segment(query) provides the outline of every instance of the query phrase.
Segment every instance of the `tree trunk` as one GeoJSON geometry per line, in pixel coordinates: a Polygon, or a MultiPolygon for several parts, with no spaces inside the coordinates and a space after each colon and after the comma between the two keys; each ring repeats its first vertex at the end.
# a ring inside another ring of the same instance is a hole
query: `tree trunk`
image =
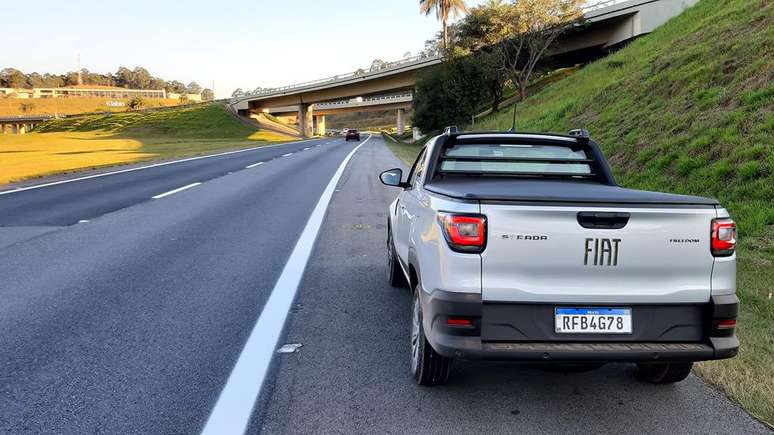
{"type": "Polygon", "coordinates": [[[521,101],[525,100],[527,96],[527,83],[525,82],[519,82],[520,100],[521,101]]]}
{"type": "Polygon", "coordinates": [[[447,51],[448,49],[448,28],[446,20],[444,20],[443,23],[443,34],[444,46],[444,50],[447,51]]]}

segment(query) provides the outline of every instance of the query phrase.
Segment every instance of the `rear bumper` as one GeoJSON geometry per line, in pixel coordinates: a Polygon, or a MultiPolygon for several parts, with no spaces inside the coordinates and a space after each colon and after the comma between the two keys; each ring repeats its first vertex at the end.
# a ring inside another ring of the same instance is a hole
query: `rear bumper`
{"type": "MultiPolygon", "coordinates": [[[[724,336],[717,336],[712,329],[713,319],[735,317],[738,307],[738,300],[734,295],[715,298],[708,304],[702,304],[699,310],[695,305],[685,306],[685,311],[691,318],[691,322],[702,322],[699,331],[690,321],[677,327],[666,324],[660,326],[669,333],[658,333],[658,328],[646,330],[635,337],[560,337],[546,331],[546,324],[540,328],[534,327],[536,319],[525,315],[534,312],[544,317],[545,311],[552,312],[554,305],[518,304],[509,304],[505,307],[501,304],[482,303],[478,294],[446,292],[436,290],[432,294],[423,296],[423,307],[426,337],[437,352],[450,358],[558,362],[609,362],[700,361],[735,357],[740,344],[733,332],[725,332],[724,336]],[[506,341],[501,329],[508,312],[521,319],[521,325],[517,319],[506,326],[527,336],[512,336],[506,341]],[[471,319],[471,326],[451,326],[447,324],[448,317],[463,317],[471,319]],[[679,335],[674,334],[681,326],[684,331],[679,335]]],[[[659,317],[658,305],[639,308],[647,314],[646,319],[650,320],[659,317]]],[[[680,313],[671,305],[663,312],[669,317],[680,313]]],[[[637,312],[638,307],[634,306],[632,311],[637,312]]]]}

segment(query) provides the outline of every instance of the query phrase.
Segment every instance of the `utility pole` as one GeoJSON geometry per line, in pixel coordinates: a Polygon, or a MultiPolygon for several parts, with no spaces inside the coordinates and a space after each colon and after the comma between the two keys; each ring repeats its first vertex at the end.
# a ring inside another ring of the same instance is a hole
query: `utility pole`
{"type": "Polygon", "coordinates": [[[77,77],[78,85],[81,86],[83,85],[83,81],[82,74],[80,58],[80,53],[78,53],[77,56],[77,77]]]}

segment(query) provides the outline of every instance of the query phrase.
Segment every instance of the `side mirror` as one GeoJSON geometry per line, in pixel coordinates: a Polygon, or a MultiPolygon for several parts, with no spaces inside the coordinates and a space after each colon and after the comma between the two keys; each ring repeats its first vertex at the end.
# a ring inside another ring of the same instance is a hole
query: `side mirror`
{"type": "Polygon", "coordinates": [[[401,187],[407,187],[408,183],[401,182],[403,173],[402,169],[396,168],[394,169],[386,170],[380,174],[380,179],[382,183],[388,186],[401,187]]]}

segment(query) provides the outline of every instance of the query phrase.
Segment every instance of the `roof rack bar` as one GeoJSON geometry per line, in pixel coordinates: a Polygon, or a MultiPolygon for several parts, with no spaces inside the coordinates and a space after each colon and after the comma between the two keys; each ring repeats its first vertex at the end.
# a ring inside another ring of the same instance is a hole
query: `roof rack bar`
{"type": "Polygon", "coordinates": [[[573,159],[551,158],[534,158],[500,157],[478,156],[473,157],[463,156],[445,156],[440,160],[445,161],[478,162],[497,162],[520,163],[546,163],[569,164],[591,164],[595,161],[591,159],[573,159]]]}
{"type": "Polygon", "coordinates": [[[567,177],[590,178],[595,178],[598,174],[593,172],[589,173],[559,172],[548,173],[542,172],[514,172],[482,171],[460,170],[453,170],[446,169],[438,171],[439,174],[486,175],[513,177],[540,177],[544,178],[557,177],[567,177]]]}

